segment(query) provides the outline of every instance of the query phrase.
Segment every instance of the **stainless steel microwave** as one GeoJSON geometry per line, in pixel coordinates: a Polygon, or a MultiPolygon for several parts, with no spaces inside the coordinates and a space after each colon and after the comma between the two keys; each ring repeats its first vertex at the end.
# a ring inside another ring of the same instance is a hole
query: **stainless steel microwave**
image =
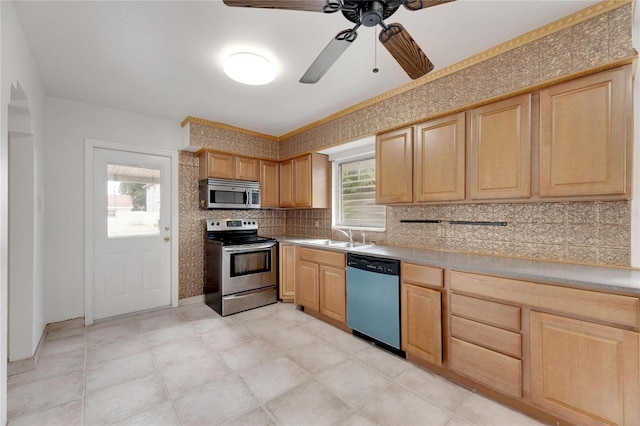
{"type": "Polygon", "coordinates": [[[199,184],[200,194],[200,209],[260,209],[260,183],[258,182],[216,179],[210,178],[201,180],[199,184]]]}

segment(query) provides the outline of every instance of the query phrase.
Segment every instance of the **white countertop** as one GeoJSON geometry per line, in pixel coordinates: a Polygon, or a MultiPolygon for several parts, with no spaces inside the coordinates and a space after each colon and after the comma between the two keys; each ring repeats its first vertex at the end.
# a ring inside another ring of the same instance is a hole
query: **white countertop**
{"type": "Polygon", "coordinates": [[[630,268],[595,266],[524,259],[465,253],[379,245],[368,245],[350,248],[331,246],[319,243],[327,240],[298,237],[274,236],[278,241],[298,244],[320,249],[357,253],[380,257],[389,258],[453,270],[483,274],[564,286],[640,296],[640,270],[630,268]]]}

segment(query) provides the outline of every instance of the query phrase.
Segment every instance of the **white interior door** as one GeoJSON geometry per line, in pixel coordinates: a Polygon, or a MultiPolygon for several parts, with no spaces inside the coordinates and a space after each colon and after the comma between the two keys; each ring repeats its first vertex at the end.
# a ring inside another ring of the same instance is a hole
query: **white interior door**
{"type": "Polygon", "coordinates": [[[171,157],[95,147],[93,158],[93,234],[94,248],[93,281],[93,320],[154,308],[171,305],[171,193],[171,157]]]}

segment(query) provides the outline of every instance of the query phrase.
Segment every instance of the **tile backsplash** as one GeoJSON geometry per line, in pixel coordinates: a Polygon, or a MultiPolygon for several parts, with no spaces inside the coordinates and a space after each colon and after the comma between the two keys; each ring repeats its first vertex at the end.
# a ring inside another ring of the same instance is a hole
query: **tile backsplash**
{"type": "MultiPolygon", "coordinates": [[[[382,232],[365,232],[366,240],[388,245],[443,250],[462,251],[475,253],[607,265],[630,266],[630,202],[624,201],[609,202],[589,202],[469,204],[412,206],[387,206],[386,230],[382,232]],[[498,222],[507,224],[503,226],[468,224],[451,224],[450,221],[469,222],[498,222]],[[432,220],[440,223],[403,223],[402,220],[432,220]]],[[[331,209],[313,210],[287,210],[285,216],[286,235],[319,238],[346,239],[343,234],[331,230],[331,209]]],[[[360,241],[362,232],[356,231],[353,239],[360,241]]]]}

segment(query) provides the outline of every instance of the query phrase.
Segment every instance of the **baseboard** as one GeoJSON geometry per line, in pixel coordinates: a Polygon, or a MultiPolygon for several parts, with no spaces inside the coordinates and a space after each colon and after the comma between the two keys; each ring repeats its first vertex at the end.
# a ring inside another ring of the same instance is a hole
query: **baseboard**
{"type": "Polygon", "coordinates": [[[192,297],[180,299],[179,300],[178,306],[182,306],[194,304],[199,303],[204,303],[205,301],[205,296],[204,294],[202,295],[192,296],[192,297]]]}
{"type": "Polygon", "coordinates": [[[45,326],[43,332],[39,341],[34,355],[28,358],[20,360],[15,361],[11,361],[7,363],[7,375],[8,377],[19,374],[25,373],[30,371],[35,370],[39,356],[45,340],[48,333],[48,326],[45,326]]]}

